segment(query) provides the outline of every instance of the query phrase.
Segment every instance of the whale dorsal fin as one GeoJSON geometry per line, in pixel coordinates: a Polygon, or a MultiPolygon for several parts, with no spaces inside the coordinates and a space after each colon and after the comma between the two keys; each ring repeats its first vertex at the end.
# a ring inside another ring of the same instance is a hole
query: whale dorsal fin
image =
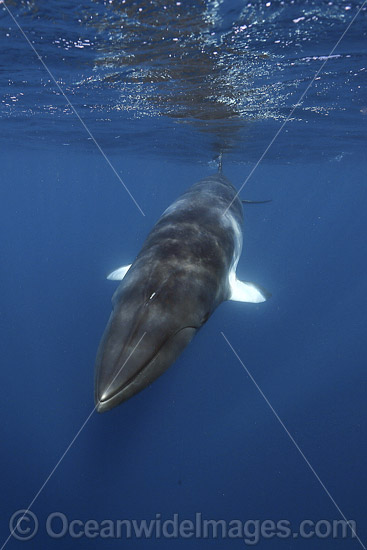
{"type": "Polygon", "coordinates": [[[129,264],[129,265],[121,267],[117,269],[108,275],[107,278],[109,280],[121,281],[125,276],[132,264],[129,264]]]}
{"type": "Polygon", "coordinates": [[[230,295],[229,299],[235,301],[245,302],[252,303],[260,303],[265,301],[272,295],[260,286],[255,284],[251,282],[243,282],[239,280],[235,277],[232,277],[230,281],[230,295]]]}

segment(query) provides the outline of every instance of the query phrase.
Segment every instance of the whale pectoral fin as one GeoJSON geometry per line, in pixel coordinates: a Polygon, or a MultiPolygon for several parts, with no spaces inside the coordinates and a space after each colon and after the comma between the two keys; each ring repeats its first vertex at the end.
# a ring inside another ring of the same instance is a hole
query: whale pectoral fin
{"type": "Polygon", "coordinates": [[[121,281],[125,276],[132,264],[129,264],[131,265],[124,266],[114,271],[107,276],[107,279],[110,280],[121,281]]]}
{"type": "Polygon", "coordinates": [[[260,286],[250,282],[243,282],[235,278],[232,282],[231,280],[230,289],[231,292],[229,300],[252,303],[260,303],[265,301],[272,295],[260,286]]]}

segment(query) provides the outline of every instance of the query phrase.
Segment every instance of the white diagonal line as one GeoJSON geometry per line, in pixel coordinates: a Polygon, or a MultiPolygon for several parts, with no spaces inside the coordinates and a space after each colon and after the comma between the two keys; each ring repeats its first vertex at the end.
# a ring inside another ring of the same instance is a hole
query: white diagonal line
{"type": "Polygon", "coordinates": [[[348,31],[363,8],[367,2],[367,0],[365,0],[357,11],[338,40],[333,47],[330,52],[317,71],[311,81],[301,95],[298,101],[293,107],[285,120],[280,127],[251,171],[224,212],[225,215],[242,190],[262,161],[277,138],[291,118],[297,107],[301,105],[304,98],[310,88],[325,66],[327,62],[334,52],[348,31]]]}
{"type": "Polygon", "coordinates": [[[45,487],[57,469],[76,440],[88,422],[92,415],[95,411],[95,408],[94,408],[83,423],[74,437],[48,476],[28,506],[22,517],[20,519],[16,524],[16,525],[7,538],[4,542],[0,549],[3,550],[8,543],[12,536],[15,531],[17,525],[21,523],[23,519],[31,508],[45,487]]]}
{"type": "Polygon", "coordinates": [[[105,389],[105,392],[109,392],[108,391],[116,379],[119,375],[121,371],[126,364],[137,348],[142,340],[145,336],[146,335],[146,331],[145,331],[133,349],[128,356],[109,385],[108,386],[106,391],[105,389]]]}
{"type": "Polygon", "coordinates": [[[6,4],[4,0],[0,0],[0,4],[4,6],[13,21],[43,66],[58,89],[65,99],[68,104],[95,145],[124,188],[142,215],[145,216],[144,212],[132,194],[103,150],[88,127],[79,114],[74,106],[71,102],[51,71],[46,64],[16,19],[11,11],[6,4]]]}
{"type": "MultiPolygon", "coordinates": [[[[8,543],[12,536],[15,530],[16,526],[20,524],[39,496],[48,483],[67,454],[86,425],[89,421],[94,412],[96,411],[97,405],[96,405],[89,414],[86,419],[73,438],[66,449],[63,453],[60,458],[47,477],[21,517],[17,522],[15,527],[4,542],[0,549],[3,550],[8,543]]],[[[116,378],[120,373],[122,369],[127,362],[133,354],[146,334],[145,331],[125,361],[119,370],[117,374],[109,385],[107,391],[111,386],[116,378]]]]}
{"type": "Polygon", "coordinates": [[[243,362],[238,354],[223,332],[220,332],[234,354],[246,372],[269,407],[294,445],[319,483],[351,530],[353,535],[358,541],[363,549],[366,550],[366,546],[362,542],[353,528],[352,524],[348,520],[336,502],[303,452],[271,404],[266,396],[263,392],[250,372],[243,362]]]}

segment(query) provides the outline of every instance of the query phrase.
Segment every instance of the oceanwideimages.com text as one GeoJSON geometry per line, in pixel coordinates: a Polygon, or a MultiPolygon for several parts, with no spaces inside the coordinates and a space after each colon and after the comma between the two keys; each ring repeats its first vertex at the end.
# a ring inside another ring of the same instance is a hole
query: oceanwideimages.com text
{"type": "Polygon", "coordinates": [[[275,538],[282,539],[296,538],[311,539],[324,539],[355,538],[357,534],[356,522],[352,520],[330,520],[322,519],[316,520],[305,519],[296,526],[286,519],[272,520],[246,519],[248,520],[234,519],[230,520],[205,518],[201,513],[196,513],[193,519],[184,519],[177,513],[166,519],[159,513],[150,519],[104,519],[99,521],[95,519],[88,519],[68,518],[64,513],[56,511],[49,514],[42,525],[33,511],[25,510],[19,510],[10,517],[9,528],[12,535],[16,539],[26,541],[36,537],[41,532],[45,533],[52,539],[70,538],[103,539],[186,539],[194,538],[199,539],[242,539],[246,545],[256,545],[261,541],[275,538]]]}

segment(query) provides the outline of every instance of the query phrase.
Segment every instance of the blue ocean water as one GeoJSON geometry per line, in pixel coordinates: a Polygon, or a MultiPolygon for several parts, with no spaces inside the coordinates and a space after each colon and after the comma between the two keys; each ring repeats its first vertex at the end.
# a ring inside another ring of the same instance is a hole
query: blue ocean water
{"type": "Polygon", "coordinates": [[[366,410],[366,180],[367,67],[366,8],[361,1],[182,1],[178,2],[95,0],[79,4],[68,1],[9,0],[0,3],[1,231],[2,284],[1,289],[1,481],[0,548],[191,548],[260,546],[264,548],[364,548],[367,543],[366,410]],[[228,302],[221,305],[173,366],[150,387],[117,408],[101,415],[93,412],[93,367],[98,344],[110,312],[115,284],[105,278],[110,271],[133,260],[152,226],[166,207],[192,183],[217,171],[216,159],[222,150],[225,173],[247,199],[272,199],[271,204],[245,206],[244,247],[238,270],[240,278],[260,284],[272,292],[272,299],[259,305],[228,302]],[[21,522],[22,536],[9,538],[9,523],[14,514],[29,507],[38,520],[38,532],[32,536],[33,520],[21,522]],[[332,537],[330,525],[344,516],[355,522],[358,537],[332,537]],[[216,534],[200,532],[199,518],[223,521],[216,534]],[[126,530],[142,520],[156,523],[150,536],[126,530]],[[54,78],[90,131],[89,135],[54,82],[54,78]],[[236,519],[243,525],[243,533],[228,532],[236,519]],[[195,531],[184,530],[182,521],[195,522],[195,531]],[[126,520],[120,537],[116,532],[118,520],[126,520]],[[143,211],[144,217],[129,196],[125,184],[143,211]],[[228,339],[244,365],[239,361],[221,334],[228,339]],[[292,111],[311,82],[302,104],[292,111]],[[290,532],[275,527],[282,519],[290,532]]]}

